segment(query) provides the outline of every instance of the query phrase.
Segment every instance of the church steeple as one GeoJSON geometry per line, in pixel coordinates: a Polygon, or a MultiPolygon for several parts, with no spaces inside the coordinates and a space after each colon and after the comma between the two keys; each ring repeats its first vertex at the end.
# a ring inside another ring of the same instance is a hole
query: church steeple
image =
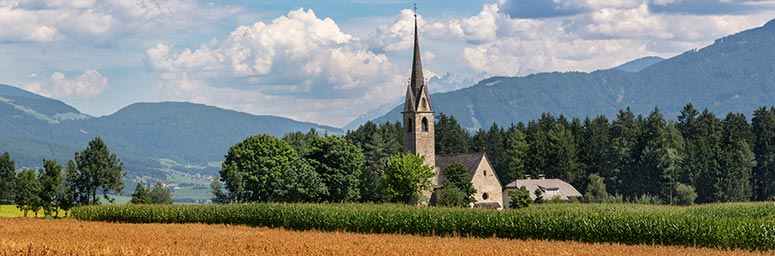
{"type": "Polygon", "coordinates": [[[419,45],[418,20],[415,6],[415,17],[413,60],[411,70],[411,77],[407,88],[405,106],[403,113],[404,131],[404,151],[413,153],[424,157],[424,163],[430,166],[435,166],[435,148],[434,113],[431,107],[428,89],[423,76],[423,70],[419,45]]]}

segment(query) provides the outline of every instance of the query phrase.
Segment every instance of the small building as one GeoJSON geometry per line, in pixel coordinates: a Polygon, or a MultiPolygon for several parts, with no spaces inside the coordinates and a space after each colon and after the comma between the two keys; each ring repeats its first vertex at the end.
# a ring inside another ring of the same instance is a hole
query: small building
{"type": "Polygon", "coordinates": [[[476,192],[474,195],[476,201],[473,205],[474,207],[493,208],[499,209],[503,207],[502,185],[488,160],[485,153],[474,153],[470,154],[436,155],[436,162],[435,171],[438,175],[435,190],[442,189],[441,182],[443,179],[443,170],[455,163],[460,164],[466,168],[472,179],[471,182],[476,192]]]}
{"type": "Polygon", "coordinates": [[[582,197],[582,194],[570,184],[560,179],[546,179],[542,176],[538,179],[531,179],[528,175],[525,179],[515,180],[504,187],[502,195],[503,199],[504,207],[510,208],[510,195],[523,186],[530,192],[531,199],[535,200],[537,197],[535,192],[538,188],[542,193],[541,197],[545,200],[551,200],[554,198],[558,198],[563,201],[568,201],[573,197],[578,198],[582,197]]]}

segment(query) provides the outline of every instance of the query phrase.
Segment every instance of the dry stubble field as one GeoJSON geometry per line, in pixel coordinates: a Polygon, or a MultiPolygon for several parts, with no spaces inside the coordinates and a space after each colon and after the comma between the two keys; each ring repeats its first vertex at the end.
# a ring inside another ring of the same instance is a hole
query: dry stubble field
{"type": "Polygon", "coordinates": [[[48,220],[29,218],[0,218],[0,255],[400,255],[404,256],[411,255],[629,255],[763,255],[753,252],[658,246],[606,244],[589,244],[573,242],[530,241],[495,239],[421,237],[401,235],[375,235],[308,231],[301,232],[242,226],[192,224],[127,224],[77,221],[72,219],[58,220],[48,220]]]}

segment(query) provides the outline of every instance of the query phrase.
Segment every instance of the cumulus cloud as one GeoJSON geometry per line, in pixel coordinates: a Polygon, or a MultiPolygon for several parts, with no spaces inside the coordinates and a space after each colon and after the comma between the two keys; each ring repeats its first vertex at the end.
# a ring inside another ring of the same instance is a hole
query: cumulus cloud
{"type": "Polygon", "coordinates": [[[587,71],[608,68],[635,58],[650,55],[669,57],[690,49],[705,46],[717,38],[761,25],[773,16],[773,1],[716,0],[708,1],[680,0],[628,0],[614,1],[592,0],[498,0],[496,6],[484,5],[480,14],[469,18],[453,19],[450,23],[462,20],[474,20],[487,14],[492,14],[490,30],[478,29],[464,32],[465,41],[459,43],[463,45],[459,57],[472,71],[500,75],[521,75],[538,72],[557,71],[587,71]],[[711,8],[728,8],[724,13],[692,11],[689,7],[711,8]],[[480,34],[496,35],[493,37],[478,37],[485,40],[471,40],[476,34],[470,31],[495,31],[480,34]],[[760,7],[755,13],[740,14],[734,6],[750,10],[754,7],[760,7]]]}
{"type": "Polygon", "coordinates": [[[116,0],[99,1],[91,0],[59,0],[43,1],[39,0],[11,1],[0,1],[0,27],[4,28],[0,33],[0,41],[9,42],[33,42],[38,43],[59,42],[65,40],[71,40],[79,43],[100,44],[109,43],[126,35],[141,32],[145,34],[161,32],[165,28],[182,29],[230,16],[239,9],[226,6],[204,5],[194,1],[172,0],[168,1],[116,0]]]}
{"type": "MultiPolygon", "coordinates": [[[[89,69],[72,79],[67,78],[65,74],[58,72],[54,72],[48,77],[27,84],[22,87],[28,90],[48,97],[65,98],[91,98],[99,95],[109,87],[109,83],[107,78],[102,76],[96,69],[89,69]]],[[[31,78],[37,78],[37,75],[32,75],[31,78]]]]}
{"type": "Polygon", "coordinates": [[[344,116],[356,116],[363,107],[368,108],[365,102],[383,101],[399,95],[401,90],[393,66],[385,55],[371,52],[356,38],[342,31],[331,18],[318,18],[312,10],[297,9],[268,23],[258,22],[248,26],[239,26],[226,37],[214,44],[201,46],[195,49],[176,49],[173,45],[161,43],[145,51],[145,62],[148,69],[159,74],[160,82],[157,92],[160,96],[230,106],[235,109],[258,113],[283,115],[331,124],[341,124],[347,121],[344,116]],[[288,110],[293,105],[293,111],[288,110]]]}

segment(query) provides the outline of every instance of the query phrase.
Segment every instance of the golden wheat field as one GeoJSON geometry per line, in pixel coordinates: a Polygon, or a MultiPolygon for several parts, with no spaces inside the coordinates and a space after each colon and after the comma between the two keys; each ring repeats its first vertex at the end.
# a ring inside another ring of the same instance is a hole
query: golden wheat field
{"type": "Polygon", "coordinates": [[[400,255],[404,256],[413,255],[629,255],[761,255],[761,253],[707,249],[640,245],[636,246],[613,244],[587,244],[574,242],[528,241],[498,239],[448,238],[395,235],[384,235],[320,232],[312,231],[300,232],[275,229],[240,226],[193,224],[126,224],[76,221],[71,219],[59,220],[48,220],[28,218],[1,218],[0,223],[0,255],[400,255]]]}

